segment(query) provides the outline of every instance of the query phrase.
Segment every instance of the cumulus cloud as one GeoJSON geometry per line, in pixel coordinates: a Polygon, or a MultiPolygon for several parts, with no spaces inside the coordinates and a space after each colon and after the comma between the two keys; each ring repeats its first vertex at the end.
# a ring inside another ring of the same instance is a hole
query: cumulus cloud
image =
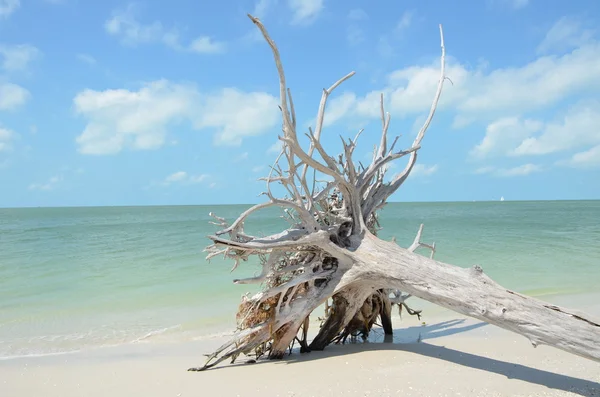
{"type": "Polygon", "coordinates": [[[88,154],[112,154],[117,153],[127,147],[135,149],[154,149],[164,145],[167,126],[184,118],[191,113],[194,104],[198,99],[198,92],[192,87],[184,85],[173,84],[165,80],[160,80],[147,84],[138,91],[131,91],[124,89],[111,89],[103,91],[96,91],[88,89],[81,92],[74,98],[75,111],[85,117],[88,121],[83,133],[76,138],[81,153],[88,154]]]}
{"type": "Polygon", "coordinates": [[[159,185],[165,186],[174,185],[174,184],[185,185],[197,184],[206,181],[210,176],[206,174],[191,175],[184,171],[179,171],[174,173],[167,176],[159,185]]]}
{"type": "Polygon", "coordinates": [[[25,104],[30,97],[31,96],[28,90],[16,84],[10,83],[4,83],[0,82],[0,110],[13,110],[22,105],[25,104]]]}
{"type": "Polygon", "coordinates": [[[600,130],[597,125],[600,125],[600,101],[586,101],[577,104],[570,108],[562,119],[557,121],[546,123],[543,130],[537,136],[531,136],[522,141],[519,146],[515,148],[514,155],[540,155],[554,153],[566,150],[583,147],[600,143],[600,130]]]}
{"type": "Polygon", "coordinates": [[[7,18],[20,7],[20,0],[0,0],[0,18],[7,18]]]}
{"type": "Polygon", "coordinates": [[[193,40],[187,45],[182,44],[177,30],[173,28],[165,28],[161,22],[157,21],[150,23],[141,23],[137,17],[139,9],[131,3],[127,8],[115,10],[111,18],[105,22],[104,27],[107,33],[111,35],[119,38],[122,44],[132,46],[143,44],[161,43],[173,49],[183,51],[187,51],[206,54],[217,53],[225,51],[225,43],[214,41],[211,37],[203,35],[193,40]]]}
{"type": "Polygon", "coordinates": [[[429,176],[433,174],[438,171],[438,165],[436,164],[432,165],[420,164],[415,164],[410,174],[411,177],[429,176]]]}
{"type": "MultiPolygon", "coordinates": [[[[42,53],[36,47],[27,44],[15,45],[4,45],[0,44],[0,69],[5,72],[9,76],[14,73],[25,71],[33,60],[39,57],[42,53]]],[[[0,110],[13,110],[25,104],[31,95],[29,91],[23,87],[5,79],[4,81],[0,81],[0,110]]]]}
{"type": "Polygon", "coordinates": [[[511,168],[498,168],[489,166],[480,168],[475,171],[476,174],[490,174],[494,176],[501,177],[506,177],[525,176],[537,172],[541,172],[543,169],[543,167],[536,164],[528,163],[522,165],[511,168]]]}
{"type": "MultiPolygon", "coordinates": [[[[335,99],[330,102],[324,117],[323,122],[323,126],[329,126],[333,124],[345,116],[353,107],[356,102],[356,96],[354,93],[346,91],[342,95],[335,97],[335,99]]],[[[316,118],[313,123],[316,123],[316,118]]]]}
{"type": "Polygon", "coordinates": [[[34,46],[27,44],[21,44],[19,45],[0,45],[0,55],[2,59],[2,68],[8,72],[21,71],[26,69],[30,63],[41,55],[41,51],[34,46]]]}
{"type": "Polygon", "coordinates": [[[109,89],[104,91],[84,90],[74,98],[75,111],[87,120],[86,128],[76,139],[80,153],[98,155],[115,154],[127,148],[137,150],[155,149],[164,145],[169,127],[174,124],[184,122],[191,123],[194,128],[216,130],[215,143],[219,145],[240,145],[244,137],[259,135],[275,125],[278,119],[277,99],[267,93],[255,92],[246,93],[232,88],[225,89],[209,94],[202,94],[192,85],[172,83],[166,80],[159,80],[145,84],[137,91],[122,89],[109,89]]]}
{"type": "Polygon", "coordinates": [[[491,157],[495,155],[507,155],[513,152],[516,146],[525,139],[535,133],[541,130],[543,126],[542,122],[535,120],[521,120],[516,117],[507,117],[495,121],[489,124],[486,129],[486,133],[482,141],[471,150],[471,156],[477,159],[481,159],[491,157]]]}
{"type": "Polygon", "coordinates": [[[489,158],[498,155],[512,156],[543,155],[584,148],[593,145],[600,144],[600,102],[596,100],[580,102],[569,108],[563,116],[548,122],[530,119],[521,119],[517,117],[503,118],[490,123],[486,129],[486,133],[482,141],[472,149],[471,156],[477,159],[489,158]]]}
{"type": "Polygon", "coordinates": [[[259,135],[276,125],[279,117],[278,108],[279,101],[271,95],[263,92],[254,92],[246,93],[233,88],[226,88],[204,100],[203,107],[194,126],[200,129],[209,128],[218,129],[213,142],[217,145],[229,145],[240,146],[244,137],[259,135]]]}
{"type": "Polygon", "coordinates": [[[292,11],[293,14],[291,24],[308,24],[314,21],[322,11],[324,7],[324,0],[288,0],[288,5],[292,11]]]}
{"type": "Polygon", "coordinates": [[[8,129],[0,127],[0,152],[4,152],[8,151],[12,149],[12,141],[15,135],[16,134],[12,131],[8,129]]]}
{"type": "Polygon", "coordinates": [[[582,152],[576,153],[570,158],[566,160],[562,160],[557,163],[560,165],[569,166],[577,168],[591,168],[600,167],[600,145],[598,145],[593,147],[588,150],[582,152]]]}
{"type": "Polygon", "coordinates": [[[216,42],[208,36],[201,36],[192,41],[189,47],[189,49],[193,52],[204,54],[219,53],[225,51],[225,44],[221,42],[216,42]]]}
{"type": "MultiPolygon", "coordinates": [[[[487,120],[518,115],[553,105],[571,95],[600,89],[600,42],[589,42],[561,56],[549,55],[542,56],[520,67],[501,68],[489,71],[483,66],[473,69],[451,58],[447,59],[446,75],[452,79],[453,84],[446,84],[438,108],[439,112],[446,110],[455,112],[454,127],[459,128],[475,121],[487,120]]],[[[414,66],[394,71],[388,75],[386,86],[357,97],[350,106],[344,104],[347,111],[344,117],[356,116],[379,117],[379,96],[382,91],[389,102],[388,109],[393,115],[403,117],[427,112],[437,87],[439,76],[439,59],[428,65],[414,66]]],[[[338,101],[348,101],[349,94],[343,98],[332,98],[331,107],[338,101]]]]}
{"type": "Polygon", "coordinates": [[[281,151],[283,147],[283,144],[281,140],[278,140],[270,146],[267,150],[267,154],[279,154],[281,151]]]}

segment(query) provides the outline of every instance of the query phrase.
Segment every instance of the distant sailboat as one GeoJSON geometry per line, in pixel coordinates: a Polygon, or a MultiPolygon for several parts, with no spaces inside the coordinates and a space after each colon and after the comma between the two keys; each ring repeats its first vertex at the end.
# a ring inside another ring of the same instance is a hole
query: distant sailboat
{"type": "Polygon", "coordinates": [[[505,200],[503,196],[501,196],[500,201],[504,201],[505,200]]]}

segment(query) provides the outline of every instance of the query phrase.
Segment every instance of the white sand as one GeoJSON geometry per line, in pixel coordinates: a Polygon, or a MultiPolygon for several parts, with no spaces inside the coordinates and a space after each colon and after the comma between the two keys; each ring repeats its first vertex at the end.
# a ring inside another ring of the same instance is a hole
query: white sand
{"type": "MultiPolygon", "coordinates": [[[[328,347],[326,351],[292,355],[281,361],[267,361],[256,364],[232,365],[226,363],[215,369],[199,373],[186,371],[187,367],[201,365],[204,361],[202,354],[210,352],[222,340],[215,340],[170,344],[146,343],[57,356],[16,359],[0,361],[0,397],[35,396],[45,397],[118,396],[325,396],[487,396],[600,396],[600,364],[547,346],[534,347],[523,337],[446,311],[433,318],[426,317],[427,325],[422,327],[416,318],[395,319],[396,343],[385,343],[380,335],[373,338],[374,342],[328,347]]],[[[600,304],[596,297],[587,296],[545,300],[585,310],[596,316],[600,315],[600,304]]]]}

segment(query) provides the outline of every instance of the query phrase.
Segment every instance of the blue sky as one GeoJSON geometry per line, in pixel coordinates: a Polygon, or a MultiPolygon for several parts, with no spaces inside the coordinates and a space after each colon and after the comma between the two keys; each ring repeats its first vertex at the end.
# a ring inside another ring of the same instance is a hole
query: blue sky
{"type": "MultiPolygon", "coordinates": [[[[322,0],[189,1],[0,0],[0,207],[41,206],[247,203],[260,201],[265,182],[256,182],[277,155],[273,150],[281,126],[277,107],[278,83],[272,56],[245,13],[260,17],[279,46],[301,125],[307,128],[316,115],[322,89],[354,69],[358,74],[339,88],[330,100],[323,139],[327,148],[335,154],[341,150],[339,135],[351,135],[365,127],[356,156],[366,161],[379,135],[378,96],[383,91],[392,120],[390,134],[401,135],[399,143],[407,148],[428,111],[437,81],[440,54],[438,24],[443,23],[447,50],[447,82],[436,116],[423,142],[418,168],[391,201],[431,201],[519,199],[600,199],[600,2],[594,0],[571,2],[559,0],[484,0],[473,2],[417,0],[367,2],[322,0]]],[[[390,172],[404,168],[400,162],[390,172]]]]}

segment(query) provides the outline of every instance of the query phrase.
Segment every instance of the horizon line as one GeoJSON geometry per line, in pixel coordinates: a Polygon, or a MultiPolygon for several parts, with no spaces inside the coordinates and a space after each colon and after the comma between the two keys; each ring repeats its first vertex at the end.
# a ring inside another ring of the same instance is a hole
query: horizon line
{"type": "MultiPolygon", "coordinates": [[[[76,208],[106,208],[157,207],[202,207],[212,206],[216,207],[233,206],[249,206],[259,204],[257,203],[247,203],[225,204],[219,204],[214,203],[210,204],[139,204],[99,205],[66,205],[46,206],[0,207],[1,210],[6,209],[23,209],[76,208]]],[[[504,199],[503,201],[499,199],[489,200],[461,200],[449,201],[445,200],[435,201],[390,201],[386,204],[442,204],[465,203],[504,203],[533,202],[556,202],[571,201],[575,202],[582,201],[600,201],[600,198],[590,199],[585,198],[581,199],[526,199],[510,200],[504,199]]]]}

